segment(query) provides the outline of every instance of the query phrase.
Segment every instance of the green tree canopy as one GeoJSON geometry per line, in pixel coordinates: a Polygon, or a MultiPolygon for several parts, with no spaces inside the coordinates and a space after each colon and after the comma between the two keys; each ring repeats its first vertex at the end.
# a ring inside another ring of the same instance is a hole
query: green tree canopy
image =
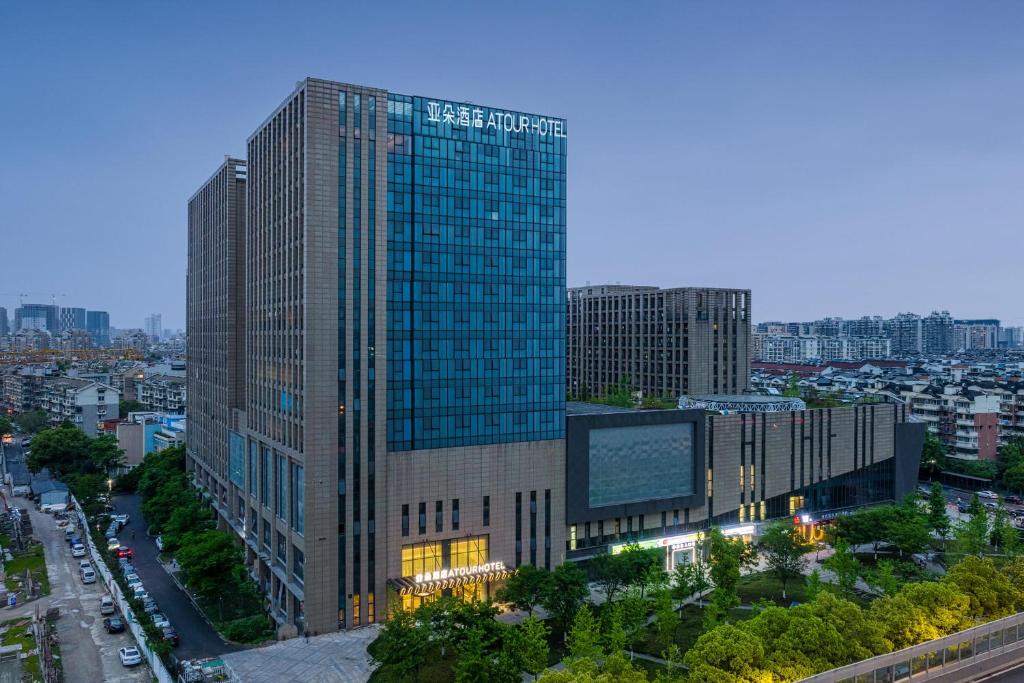
{"type": "Polygon", "coordinates": [[[999,571],[991,558],[982,558],[968,556],[950,568],[941,581],[968,596],[970,603],[967,614],[979,621],[1000,618],[1014,613],[1015,605],[1019,602],[1021,587],[1011,585],[1007,575],[999,571]]]}
{"type": "Polygon", "coordinates": [[[534,608],[541,600],[551,579],[551,571],[528,564],[522,566],[510,577],[506,581],[505,585],[496,594],[497,601],[510,603],[517,609],[527,611],[532,615],[534,608]]]}
{"type": "Polygon", "coordinates": [[[35,410],[22,413],[13,416],[12,421],[22,432],[29,434],[35,434],[48,426],[49,420],[47,413],[40,409],[35,410]]]}
{"type": "Polygon", "coordinates": [[[546,582],[541,601],[543,608],[562,624],[568,624],[584,602],[589,596],[589,588],[586,574],[575,563],[567,562],[558,566],[551,574],[550,581],[546,582]]]}
{"type": "Polygon", "coordinates": [[[783,598],[786,598],[786,588],[789,581],[801,575],[805,565],[804,556],[813,549],[813,545],[806,541],[796,528],[790,519],[770,523],[762,533],[756,547],[764,559],[769,569],[781,583],[783,591],[783,598]]]}
{"type": "Polygon", "coordinates": [[[190,534],[188,542],[177,551],[176,558],[182,570],[183,578],[197,593],[207,599],[215,598],[223,591],[230,590],[241,582],[240,572],[244,572],[244,562],[241,549],[229,533],[213,530],[190,534]]]}

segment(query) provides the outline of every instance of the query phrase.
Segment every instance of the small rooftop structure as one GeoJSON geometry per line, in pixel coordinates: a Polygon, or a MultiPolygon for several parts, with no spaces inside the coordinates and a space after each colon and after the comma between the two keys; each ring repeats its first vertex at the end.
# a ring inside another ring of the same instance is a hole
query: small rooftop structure
{"type": "Polygon", "coordinates": [[[732,413],[756,413],[794,411],[806,410],[806,405],[802,399],[780,396],[769,396],[748,394],[712,395],[682,396],[677,404],[680,409],[700,409],[727,414],[732,413]]]}

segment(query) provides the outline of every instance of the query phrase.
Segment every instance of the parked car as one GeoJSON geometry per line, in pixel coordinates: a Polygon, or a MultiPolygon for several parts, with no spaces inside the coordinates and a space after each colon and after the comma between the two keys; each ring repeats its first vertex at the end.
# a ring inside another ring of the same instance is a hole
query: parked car
{"type": "Polygon", "coordinates": [[[1022,505],[1022,500],[1020,496],[1014,495],[1009,495],[1005,497],[1005,501],[1010,504],[1018,505],[1022,505]]]}
{"type": "Polygon", "coordinates": [[[122,558],[127,559],[131,559],[134,553],[132,549],[128,547],[123,546],[116,549],[116,556],[120,559],[122,558]]]}
{"type": "Polygon", "coordinates": [[[64,533],[65,540],[69,542],[71,541],[71,539],[77,536],[77,531],[74,527],[68,526],[70,527],[65,528],[64,533]]]}
{"type": "Polygon", "coordinates": [[[112,617],[104,618],[103,623],[104,627],[108,633],[117,633],[122,632],[126,629],[124,623],[120,617],[112,617]]]}
{"type": "Polygon", "coordinates": [[[129,574],[137,574],[136,570],[131,563],[124,563],[121,567],[122,573],[127,576],[129,574]]]}
{"type": "Polygon", "coordinates": [[[80,575],[81,579],[84,584],[90,584],[96,582],[96,575],[94,570],[90,567],[86,568],[80,568],[80,575]]]}
{"type": "Polygon", "coordinates": [[[985,502],[984,505],[987,509],[992,510],[996,510],[998,506],[997,505],[996,503],[992,502],[985,502]]]}
{"type": "Polygon", "coordinates": [[[129,520],[129,514],[117,514],[112,516],[112,519],[118,523],[122,527],[128,524],[129,520]]]}
{"type": "Polygon", "coordinates": [[[111,615],[116,612],[116,608],[112,596],[108,595],[103,595],[100,600],[100,613],[103,615],[111,615]]]}
{"type": "Polygon", "coordinates": [[[173,628],[169,626],[162,629],[162,636],[165,641],[171,644],[172,648],[178,646],[180,642],[179,636],[173,628]]]}
{"type": "Polygon", "coordinates": [[[142,656],[137,648],[133,646],[123,647],[119,649],[119,657],[122,664],[127,667],[141,664],[142,660],[142,656]]]}
{"type": "Polygon", "coordinates": [[[960,513],[966,513],[969,511],[969,507],[967,503],[960,501],[957,506],[959,514],[960,513]]]}
{"type": "Polygon", "coordinates": [[[84,557],[86,554],[86,549],[84,545],[80,543],[71,546],[71,553],[73,557],[84,557]]]}
{"type": "Polygon", "coordinates": [[[981,498],[998,499],[998,494],[992,491],[988,490],[977,491],[977,495],[981,498]]]}
{"type": "Polygon", "coordinates": [[[157,603],[151,598],[149,598],[143,602],[143,609],[144,613],[151,615],[158,612],[159,610],[157,603]]]}
{"type": "Polygon", "coordinates": [[[60,529],[68,527],[69,523],[69,519],[58,519],[56,522],[56,526],[59,530],[60,529]]]}
{"type": "Polygon", "coordinates": [[[80,571],[87,568],[92,569],[90,561],[86,559],[87,560],[80,560],[79,563],[79,567],[80,571]]]}
{"type": "Polygon", "coordinates": [[[143,602],[151,596],[147,593],[144,589],[141,583],[136,586],[132,588],[134,598],[143,602]]]}
{"type": "Polygon", "coordinates": [[[108,539],[108,544],[107,546],[109,551],[116,551],[120,546],[120,542],[116,538],[108,539]]]}
{"type": "Polygon", "coordinates": [[[81,538],[77,534],[73,534],[68,540],[70,546],[74,546],[76,544],[81,544],[82,542],[81,538]]]}
{"type": "Polygon", "coordinates": [[[162,629],[171,626],[170,622],[164,614],[160,612],[154,612],[151,616],[154,624],[158,629],[162,629]]]}

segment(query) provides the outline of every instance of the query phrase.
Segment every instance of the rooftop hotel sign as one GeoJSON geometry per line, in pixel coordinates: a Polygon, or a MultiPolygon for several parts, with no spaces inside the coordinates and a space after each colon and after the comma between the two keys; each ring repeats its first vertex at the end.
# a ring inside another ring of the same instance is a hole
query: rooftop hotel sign
{"type": "Polygon", "coordinates": [[[557,138],[567,138],[563,120],[523,114],[491,110],[487,112],[480,108],[433,101],[427,101],[427,121],[435,123],[445,123],[456,127],[496,129],[518,133],[531,133],[543,137],[551,136],[557,138]]]}

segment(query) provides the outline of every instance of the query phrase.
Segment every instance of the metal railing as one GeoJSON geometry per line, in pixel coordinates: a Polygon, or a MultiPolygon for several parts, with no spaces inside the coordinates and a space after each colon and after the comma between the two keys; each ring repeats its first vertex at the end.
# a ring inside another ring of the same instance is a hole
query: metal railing
{"type": "Polygon", "coordinates": [[[1020,650],[1020,656],[1024,659],[1024,612],[1013,615],[915,646],[834,669],[803,679],[801,683],[893,683],[906,680],[912,681],[927,680],[969,668],[978,674],[986,661],[1020,650]]]}

